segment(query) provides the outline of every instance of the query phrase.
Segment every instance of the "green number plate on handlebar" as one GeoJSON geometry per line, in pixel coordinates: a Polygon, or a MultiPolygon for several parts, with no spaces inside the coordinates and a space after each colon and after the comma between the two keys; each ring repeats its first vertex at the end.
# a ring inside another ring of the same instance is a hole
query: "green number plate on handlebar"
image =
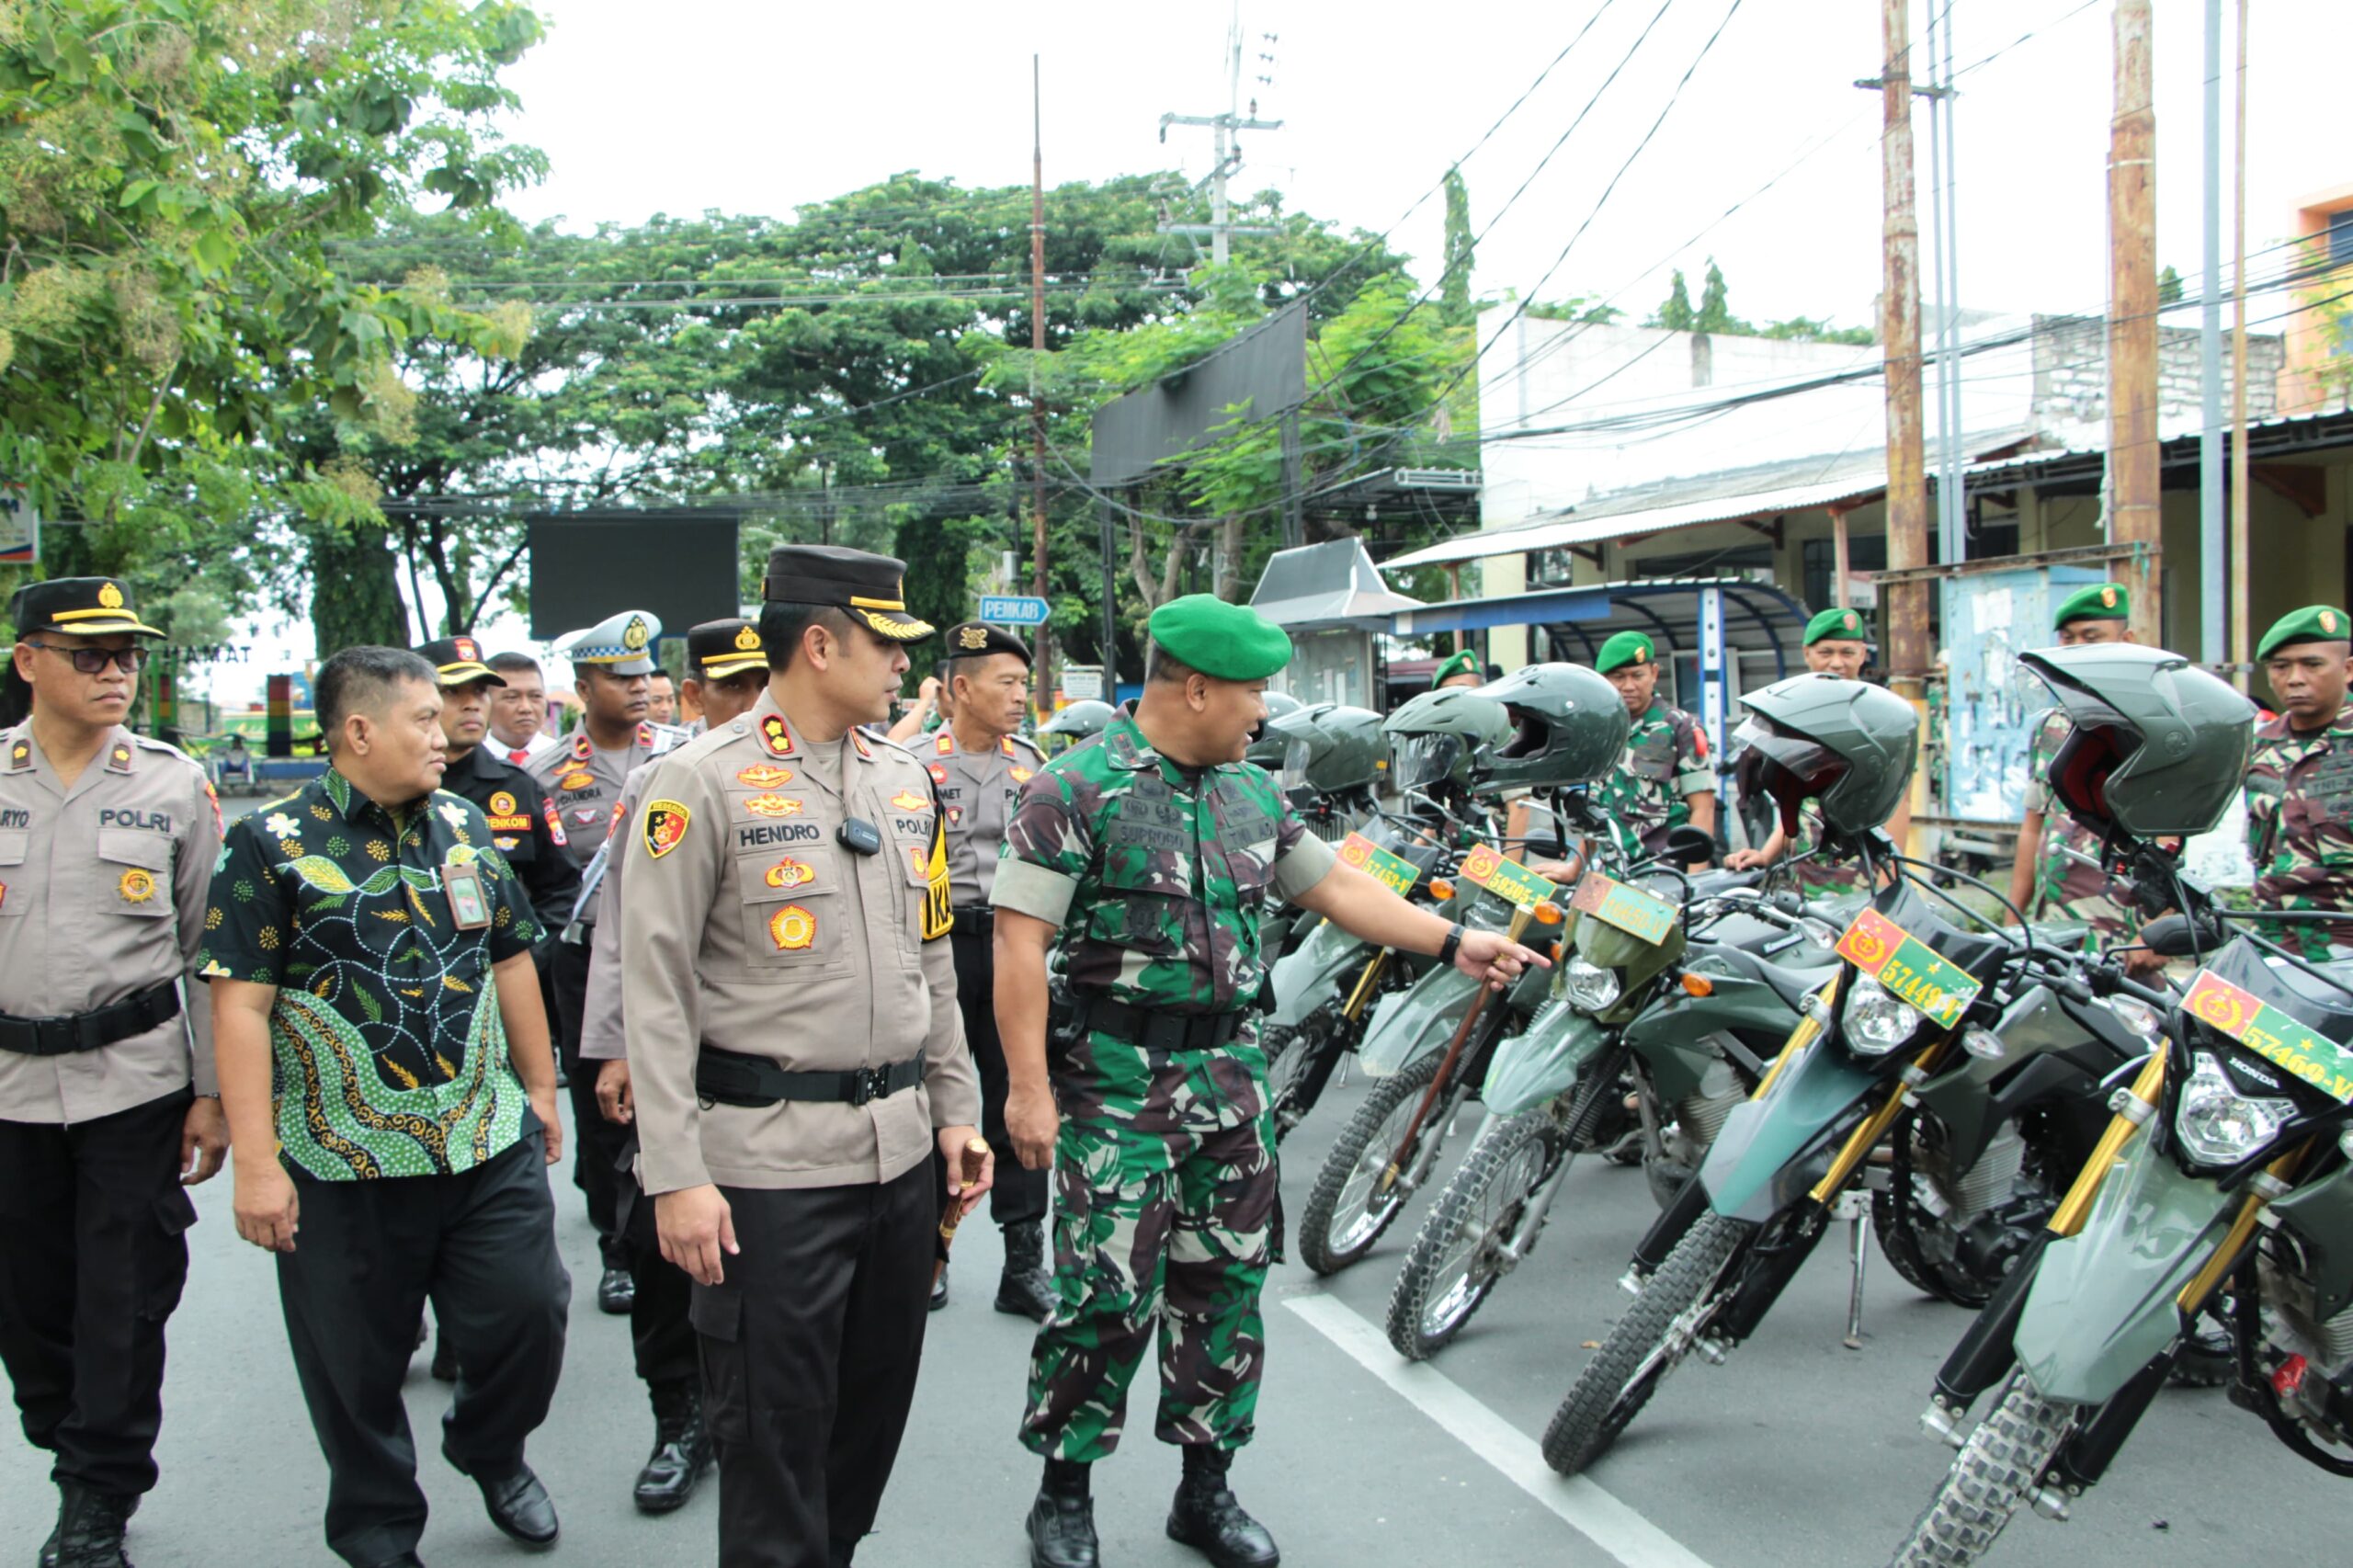
{"type": "Polygon", "coordinates": [[[1980,982],[1936,954],[1934,950],[1875,910],[1866,907],[1856,915],[1836,944],[1836,953],[1876,980],[1887,990],[1946,1029],[1957,1025],[1967,1007],[1983,988],[1980,982]]]}
{"type": "Polygon", "coordinates": [[[2342,1102],[2353,1103],[2353,1055],[2314,1032],[2280,1009],[2207,971],[2200,970],[2181,1004],[2186,1011],[2249,1050],[2342,1102]]]}
{"type": "Polygon", "coordinates": [[[1338,856],[1342,861],[1365,872],[1401,896],[1408,895],[1419,879],[1419,872],[1413,863],[1373,844],[1359,833],[1350,832],[1338,847],[1338,856]]]}
{"type": "Polygon", "coordinates": [[[1472,850],[1461,865],[1460,878],[1496,895],[1518,909],[1530,909],[1538,903],[1556,898],[1560,891],[1552,882],[1504,858],[1493,846],[1482,845],[1472,850]]]}
{"type": "Polygon", "coordinates": [[[1677,906],[1643,890],[1616,881],[1597,872],[1587,871],[1572,892],[1571,907],[1654,945],[1663,943],[1676,926],[1677,906]]]}

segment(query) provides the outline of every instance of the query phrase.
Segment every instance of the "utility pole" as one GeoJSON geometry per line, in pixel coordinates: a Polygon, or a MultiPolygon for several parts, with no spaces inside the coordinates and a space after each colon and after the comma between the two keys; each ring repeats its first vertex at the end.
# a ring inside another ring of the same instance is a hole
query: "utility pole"
{"type": "Polygon", "coordinates": [[[1211,198],[1211,221],[1210,224],[1159,223],[1159,233],[1211,237],[1214,265],[1222,266],[1229,260],[1232,234],[1271,234],[1280,232],[1270,227],[1236,225],[1229,221],[1228,176],[1243,165],[1237,134],[1240,131],[1279,130],[1283,120],[1258,120],[1255,97],[1246,117],[1242,113],[1239,87],[1243,46],[1237,14],[1230,24],[1228,40],[1229,104],[1225,113],[1211,116],[1162,115],[1159,138],[1165,145],[1170,125],[1211,127],[1214,132],[1215,162],[1209,175],[1191,188],[1196,196],[1206,187],[1211,198]]]}
{"type": "Polygon", "coordinates": [[[2231,657],[2237,687],[2244,693],[2251,687],[2250,567],[2249,474],[2246,444],[2247,360],[2245,281],[2246,241],[2245,169],[2246,165],[2246,70],[2249,0],[2238,0],[2234,151],[2235,252],[2234,272],[2234,313],[2232,338],[2233,366],[2233,437],[2231,451],[2231,545],[2234,568],[2231,576],[2231,657]]]}
{"type": "MultiPolygon", "coordinates": [[[[1881,78],[1883,107],[1883,276],[1881,320],[1887,411],[1886,558],[1891,571],[1902,574],[1928,565],[1927,509],[1924,470],[1918,263],[1919,237],[1915,198],[1915,153],[1912,122],[1908,0],[1881,0],[1885,61],[1881,78]]],[[[1930,664],[1928,585],[1914,574],[1888,585],[1882,597],[1881,635],[1888,650],[1892,689],[1925,708],[1925,681],[1930,664]]],[[[1923,781],[1915,772],[1915,795],[1923,781]]]]}
{"type": "MultiPolygon", "coordinates": [[[[1048,537],[1045,413],[1039,382],[1040,360],[1047,347],[1044,281],[1044,212],[1042,194],[1041,95],[1040,57],[1033,53],[1033,195],[1031,232],[1032,296],[1032,358],[1029,394],[1033,468],[1033,595],[1048,598],[1048,537]]],[[[1038,625],[1034,660],[1038,683],[1033,699],[1047,715],[1052,711],[1051,637],[1050,619],[1038,625]]]]}
{"type": "Polygon", "coordinates": [[[2200,494],[2200,656],[2211,665],[2227,660],[2224,585],[2228,577],[2222,437],[2220,141],[2221,137],[2222,0],[2205,0],[2201,215],[2202,237],[2200,494]]]}
{"type": "Polygon", "coordinates": [[[2131,631],[2143,644],[2162,646],[2160,466],[2156,412],[2158,323],[2154,233],[2154,117],[2152,97],[2152,19],[2150,0],[2117,0],[2114,17],[2114,104],[2109,175],[2111,278],[2109,331],[2109,543],[2133,547],[2119,573],[2131,595],[2131,631]]]}

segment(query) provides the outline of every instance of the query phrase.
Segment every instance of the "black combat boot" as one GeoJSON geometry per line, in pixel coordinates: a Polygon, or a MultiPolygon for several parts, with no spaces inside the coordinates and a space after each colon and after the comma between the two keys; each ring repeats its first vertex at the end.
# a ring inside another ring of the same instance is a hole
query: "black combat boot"
{"type": "Polygon", "coordinates": [[[97,1492],[70,1481],[61,1483],[61,1512],[55,1537],[56,1568],[131,1568],[123,1547],[127,1525],[140,1500],[135,1496],[97,1492]]]}
{"type": "Polygon", "coordinates": [[[1028,1519],[1031,1568],[1099,1568],[1098,1541],[1093,1519],[1089,1469],[1086,1463],[1050,1459],[1045,1461],[1043,1482],[1028,1519]]]}
{"type": "Polygon", "coordinates": [[[1005,1261],[995,1302],[995,1310],[1043,1323],[1051,1312],[1055,1301],[1051,1276],[1044,1264],[1043,1221],[1033,1221],[1004,1227],[1005,1261]]]}
{"type": "Polygon", "coordinates": [[[636,1478],[632,1491],[636,1508],[644,1514],[662,1514],[676,1510],[688,1501],[701,1475],[712,1463],[712,1447],[703,1415],[699,1387],[690,1379],[653,1384],[649,1393],[657,1426],[654,1450],[636,1478]]]}
{"type": "Polygon", "coordinates": [[[1204,1446],[1184,1447],[1184,1472],[1165,1527],[1168,1538],[1200,1551],[1218,1568],[1276,1568],[1281,1557],[1268,1531],[1244,1510],[1226,1483],[1231,1452],[1204,1446]]]}

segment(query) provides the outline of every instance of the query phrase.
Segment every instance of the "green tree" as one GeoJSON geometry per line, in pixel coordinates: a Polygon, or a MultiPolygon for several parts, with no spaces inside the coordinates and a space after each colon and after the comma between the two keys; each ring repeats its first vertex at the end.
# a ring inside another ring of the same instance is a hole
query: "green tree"
{"type": "Polygon", "coordinates": [[[2185,284],[2178,271],[2169,265],[2161,268],[2157,280],[2158,300],[2161,306],[2179,305],[2185,299],[2185,284]]]}
{"type": "Polygon", "coordinates": [[[1459,168],[1449,168],[1445,179],[1446,210],[1445,214],[1444,270],[1441,285],[1440,318],[1449,326],[1468,327],[1476,322],[1471,289],[1474,247],[1470,218],[1467,187],[1459,168]]]}
{"type": "Polygon", "coordinates": [[[1643,325],[1674,331],[1693,331],[1698,318],[1690,303],[1688,286],[1680,268],[1672,271],[1669,293],[1656,312],[1643,325]]]}
{"type": "Polygon", "coordinates": [[[1708,334],[1733,332],[1741,324],[1729,312],[1727,300],[1728,290],[1722,272],[1711,256],[1705,273],[1700,302],[1692,321],[1691,330],[1708,334]]]}

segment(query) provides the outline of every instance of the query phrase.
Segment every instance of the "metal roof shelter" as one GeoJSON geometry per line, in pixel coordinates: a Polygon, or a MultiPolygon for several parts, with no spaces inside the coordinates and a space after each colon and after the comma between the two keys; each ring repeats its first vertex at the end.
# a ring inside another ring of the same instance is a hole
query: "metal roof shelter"
{"type": "Polygon", "coordinates": [[[1287,629],[1345,626],[1384,631],[1393,613],[1421,608],[1421,602],[1389,589],[1360,540],[1350,538],[1277,551],[1269,558],[1250,602],[1264,617],[1287,629]]]}

